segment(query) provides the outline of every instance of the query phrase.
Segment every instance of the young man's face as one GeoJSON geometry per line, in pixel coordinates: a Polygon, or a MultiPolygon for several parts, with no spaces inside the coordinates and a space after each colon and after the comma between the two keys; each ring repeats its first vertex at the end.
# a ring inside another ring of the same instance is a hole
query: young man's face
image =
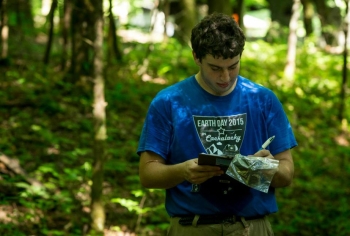
{"type": "Polygon", "coordinates": [[[203,89],[212,94],[218,96],[224,96],[232,92],[235,87],[240,67],[240,55],[238,55],[233,58],[226,59],[220,58],[215,58],[209,54],[204,57],[201,62],[199,60],[193,52],[193,56],[196,63],[200,68],[200,72],[197,76],[197,80],[203,89]]]}

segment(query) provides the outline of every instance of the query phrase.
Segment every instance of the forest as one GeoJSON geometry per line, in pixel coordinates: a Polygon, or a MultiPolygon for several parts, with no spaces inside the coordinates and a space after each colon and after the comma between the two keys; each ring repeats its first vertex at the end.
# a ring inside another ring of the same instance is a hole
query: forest
{"type": "Polygon", "coordinates": [[[143,124],[150,102],[159,91],[196,73],[198,68],[193,59],[189,41],[191,30],[207,13],[222,12],[235,18],[248,37],[242,57],[240,74],[272,90],[280,100],[293,128],[298,144],[292,151],[295,167],[294,181],[290,187],[275,189],[279,211],[269,217],[276,236],[350,235],[350,187],[346,180],[350,178],[350,141],[349,50],[349,0],[107,0],[0,0],[0,235],[8,236],[45,235],[50,236],[73,235],[138,236],[165,235],[170,220],[164,208],[165,190],[147,189],[141,186],[138,173],[139,157],[136,152],[143,124]]]}

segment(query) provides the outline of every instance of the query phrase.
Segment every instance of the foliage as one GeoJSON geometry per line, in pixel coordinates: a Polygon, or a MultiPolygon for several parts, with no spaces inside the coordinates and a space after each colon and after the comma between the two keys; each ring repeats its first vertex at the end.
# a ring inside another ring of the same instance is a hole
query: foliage
{"type": "MultiPolygon", "coordinates": [[[[272,224],[277,235],[346,235],[350,233],[350,228],[346,222],[350,215],[348,209],[347,199],[350,189],[341,179],[349,178],[349,161],[347,153],[349,153],[349,125],[346,126],[345,133],[341,129],[341,122],[337,120],[341,74],[341,55],[328,55],[318,50],[306,41],[304,46],[299,47],[297,59],[297,69],[294,82],[283,79],[282,74],[284,63],[283,59],[287,49],[286,45],[272,46],[262,42],[258,43],[254,42],[248,45],[248,57],[243,58],[243,67],[241,73],[269,87],[277,94],[285,108],[294,129],[299,145],[293,151],[296,170],[294,183],[291,187],[277,190],[277,197],[281,212],[271,216],[272,224]],[[254,57],[250,57],[253,48],[255,52],[264,51],[263,55],[259,54],[254,57]]],[[[349,108],[346,112],[347,121],[350,117],[349,108]]],[[[348,97],[346,104],[350,104],[348,97]]]]}
{"type": "Polygon", "coordinates": [[[244,3],[247,8],[251,7],[260,8],[267,7],[268,3],[266,0],[245,0],[245,2],[244,3]]]}
{"type": "MultiPolygon", "coordinates": [[[[24,42],[11,41],[10,50],[15,59],[9,67],[1,67],[0,95],[0,151],[11,158],[17,158],[30,177],[35,178],[43,184],[39,187],[30,185],[22,177],[9,172],[0,165],[0,210],[6,209],[10,216],[6,223],[0,225],[0,235],[82,235],[87,225],[90,199],[92,148],[92,83],[86,78],[74,84],[66,79],[63,72],[52,63],[48,68],[43,68],[40,61],[45,45],[28,40],[24,42]]],[[[247,42],[241,65],[241,74],[273,90],[281,100],[294,129],[299,145],[293,151],[296,169],[295,180],[291,187],[276,190],[280,211],[270,217],[276,235],[349,235],[350,227],[347,223],[350,216],[347,197],[350,192],[350,188],[344,180],[350,178],[349,151],[349,124],[337,121],[341,75],[341,56],[327,54],[315,48],[311,42],[306,41],[298,47],[297,69],[294,81],[282,78],[287,48],[285,44],[271,44],[261,41],[247,42]]],[[[141,44],[136,42],[123,44],[124,64],[111,64],[106,67],[106,87],[108,139],[106,145],[108,159],[105,168],[104,196],[107,213],[107,230],[136,232],[140,235],[162,235],[167,227],[168,217],[164,208],[164,191],[143,189],[140,185],[138,177],[138,156],[136,152],[139,137],[148,106],[155,94],[163,88],[197,72],[197,68],[192,59],[191,51],[171,39],[167,43],[141,44]]],[[[350,108],[345,113],[348,122],[350,118],[350,108]]],[[[59,55],[59,48],[55,48],[54,55],[59,55]]],[[[345,104],[350,104],[349,97],[345,104]]]]}

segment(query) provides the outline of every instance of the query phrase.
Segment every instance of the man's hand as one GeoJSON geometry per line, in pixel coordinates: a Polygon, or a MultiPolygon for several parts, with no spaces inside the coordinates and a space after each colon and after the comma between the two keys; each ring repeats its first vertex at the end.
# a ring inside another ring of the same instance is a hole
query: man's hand
{"type": "Polygon", "coordinates": [[[222,175],[224,172],[218,166],[202,165],[198,165],[198,158],[195,158],[184,162],[184,178],[189,182],[195,184],[200,184],[213,177],[222,175]]]}
{"type": "Polygon", "coordinates": [[[141,183],[144,187],[149,188],[157,188],[166,189],[174,187],[182,182],[186,180],[194,184],[199,184],[204,182],[210,178],[214,176],[218,176],[224,173],[219,167],[215,166],[203,165],[199,166],[197,158],[186,161],[182,163],[171,165],[166,164],[163,158],[157,154],[152,152],[147,151],[142,153],[141,153],[139,169],[139,174],[141,183]]]}
{"type": "Polygon", "coordinates": [[[263,157],[273,159],[275,159],[279,161],[278,171],[275,174],[270,185],[276,188],[289,186],[292,182],[294,174],[294,164],[291,152],[289,149],[279,153],[274,156],[271,154],[269,150],[263,149],[255,153],[253,156],[259,157],[263,157]]]}
{"type": "Polygon", "coordinates": [[[269,150],[263,149],[261,150],[260,150],[253,155],[253,156],[258,157],[263,157],[273,159],[275,159],[273,155],[271,154],[269,150]]]}

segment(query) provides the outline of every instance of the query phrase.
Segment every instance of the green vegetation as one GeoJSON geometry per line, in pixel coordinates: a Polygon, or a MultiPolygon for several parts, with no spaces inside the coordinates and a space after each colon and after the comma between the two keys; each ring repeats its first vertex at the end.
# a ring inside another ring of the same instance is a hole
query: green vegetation
{"type": "MultiPolygon", "coordinates": [[[[62,71],[54,65],[44,68],[40,59],[46,45],[23,41],[10,43],[10,51],[14,59],[9,66],[0,66],[0,152],[11,158],[17,158],[29,176],[40,182],[42,186],[30,185],[22,175],[14,174],[5,165],[0,165],[0,220],[6,223],[0,225],[0,235],[82,235],[88,223],[90,198],[92,150],[92,82],[88,79],[75,82],[67,81],[62,71]]],[[[341,77],[342,59],[340,55],[328,55],[306,42],[298,48],[296,76],[293,81],[283,79],[287,45],[270,45],[262,41],[248,42],[243,56],[241,74],[273,90],[281,100],[292,124],[299,144],[293,151],[296,170],[294,183],[291,187],[276,190],[280,211],[270,217],[276,235],[349,235],[350,206],[349,201],[350,187],[346,181],[350,176],[349,154],[350,150],[350,137],[349,130],[350,108],[345,111],[346,121],[337,121],[341,77]]],[[[149,62],[146,72],[150,80],[145,82],[138,73],[145,60],[147,45],[135,43],[123,44],[124,55],[123,64],[113,64],[106,66],[105,76],[106,82],[107,117],[108,139],[106,145],[108,160],[106,164],[104,195],[107,215],[106,230],[138,232],[138,235],[162,235],[167,226],[168,218],[163,205],[165,192],[158,190],[147,190],[141,187],[138,178],[138,157],[136,153],[138,140],[149,103],[159,90],[196,72],[197,68],[192,60],[191,51],[170,40],[168,44],[154,44],[148,58],[149,62]]],[[[59,61],[59,49],[55,48],[53,54],[53,61],[59,61]]],[[[345,104],[350,104],[349,96],[345,104]]]]}

